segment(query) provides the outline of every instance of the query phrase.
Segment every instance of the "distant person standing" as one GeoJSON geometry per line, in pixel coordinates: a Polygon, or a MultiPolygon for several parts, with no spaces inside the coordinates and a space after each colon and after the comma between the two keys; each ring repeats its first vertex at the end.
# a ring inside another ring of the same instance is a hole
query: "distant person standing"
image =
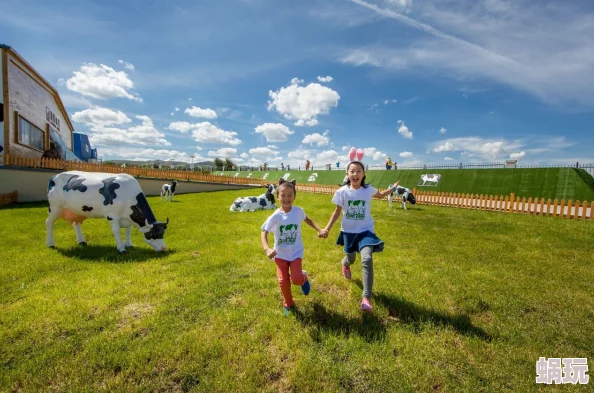
{"type": "Polygon", "coordinates": [[[309,170],[310,166],[310,161],[308,160],[306,160],[305,165],[305,169],[306,171],[309,170]]]}
{"type": "Polygon", "coordinates": [[[388,157],[386,158],[386,162],[385,164],[386,170],[390,170],[391,169],[393,164],[390,157],[388,157]]]}
{"type": "Polygon", "coordinates": [[[283,170],[284,172],[285,168],[284,163],[281,163],[281,170],[283,170]]]}
{"type": "Polygon", "coordinates": [[[340,163],[338,160],[336,163],[336,168],[338,169],[340,165],[340,163]]]}

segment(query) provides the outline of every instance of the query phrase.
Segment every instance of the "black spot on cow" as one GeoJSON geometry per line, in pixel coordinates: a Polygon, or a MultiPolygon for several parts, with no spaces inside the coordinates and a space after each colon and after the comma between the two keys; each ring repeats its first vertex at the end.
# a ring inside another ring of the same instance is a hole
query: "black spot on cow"
{"type": "Polygon", "coordinates": [[[255,203],[259,200],[258,199],[257,197],[249,197],[250,202],[255,203]]]}
{"type": "Polygon", "coordinates": [[[74,190],[75,191],[86,192],[88,186],[81,184],[87,179],[83,178],[82,178],[78,175],[73,175],[67,182],[63,187],[63,190],[66,191],[74,190]]]}
{"type": "Polygon", "coordinates": [[[237,201],[235,202],[234,203],[235,207],[239,209],[239,207],[240,209],[242,204],[240,200],[239,202],[237,201]]]}
{"type": "Polygon", "coordinates": [[[93,207],[88,207],[90,206],[83,205],[82,210],[83,211],[92,211],[93,209],[93,207]]]}
{"type": "Polygon", "coordinates": [[[115,182],[116,177],[108,177],[110,178],[103,179],[104,187],[99,189],[99,193],[103,195],[104,199],[103,204],[106,206],[110,204],[113,205],[113,201],[117,196],[115,192],[116,189],[120,188],[120,184],[116,183],[115,182]]]}
{"type": "Polygon", "coordinates": [[[107,219],[108,221],[112,221],[113,219],[112,218],[108,216],[107,219]]]}
{"type": "Polygon", "coordinates": [[[51,213],[51,207],[48,207],[48,213],[51,213]]]}
{"type": "Polygon", "coordinates": [[[264,208],[266,207],[267,203],[267,202],[266,198],[260,198],[259,203],[259,205],[263,207],[264,208]]]}
{"type": "Polygon", "coordinates": [[[52,176],[49,181],[48,186],[48,192],[55,186],[54,177],[52,176]]]}
{"type": "Polygon", "coordinates": [[[136,223],[141,227],[145,226],[145,220],[148,220],[148,224],[153,224],[157,222],[157,221],[143,193],[139,193],[136,198],[138,204],[131,206],[132,212],[130,219],[136,223]]]}

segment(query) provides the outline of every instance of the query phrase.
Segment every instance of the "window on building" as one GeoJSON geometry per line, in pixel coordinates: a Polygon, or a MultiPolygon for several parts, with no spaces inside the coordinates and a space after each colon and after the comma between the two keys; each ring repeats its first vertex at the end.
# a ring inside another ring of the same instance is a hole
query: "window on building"
{"type": "Polygon", "coordinates": [[[44,133],[42,130],[35,126],[25,119],[19,116],[19,132],[18,130],[19,143],[23,144],[36,149],[40,150],[44,150],[44,133]]]}

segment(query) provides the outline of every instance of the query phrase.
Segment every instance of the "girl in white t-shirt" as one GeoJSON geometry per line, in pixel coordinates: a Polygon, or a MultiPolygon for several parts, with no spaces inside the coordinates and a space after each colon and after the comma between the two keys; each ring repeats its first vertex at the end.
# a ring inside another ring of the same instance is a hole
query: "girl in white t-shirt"
{"type": "Polygon", "coordinates": [[[277,190],[277,201],[282,206],[270,216],[262,226],[261,239],[264,250],[267,256],[275,261],[277,268],[277,274],[283,298],[284,316],[295,311],[295,303],[292,296],[291,283],[301,286],[303,295],[308,295],[311,287],[306,273],[302,268],[302,261],[304,250],[301,233],[301,223],[304,222],[318,231],[319,237],[323,237],[323,231],[314,221],[307,217],[302,208],[293,205],[296,195],[295,180],[288,182],[281,178],[277,190]],[[274,247],[270,248],[268,242],[268,232],[274,232],[274,247]]]}
{"type": "Polygon", "coordinates": [[[336,191],[332,200],[336,207],[326,227],[323,231],[323,236],[326,237],[337,219],[342,213],[341,230],[336,243],[343,246],[346,254],[342,261],[342,273],[346,279],[351,279],[350,265],[354,263],[358,251],[361,255],[363,291],[363,296],[361,304],[361,310],[369,312],[373,310],[370,301],[372,295],[373,277],[373,267],[372,252],[383,252],[384,242],[375,235],[374,222],[370,214],[372,198],[377,197],[381,199],[389,195],[398,185],[398,181],[388,190],[381,192],[369,185],[365,184],[365,171],[362,161],[362,153],[360,153],[359,160],[350,162],[347,168],[347,179],[346,184],[336,191]]]}

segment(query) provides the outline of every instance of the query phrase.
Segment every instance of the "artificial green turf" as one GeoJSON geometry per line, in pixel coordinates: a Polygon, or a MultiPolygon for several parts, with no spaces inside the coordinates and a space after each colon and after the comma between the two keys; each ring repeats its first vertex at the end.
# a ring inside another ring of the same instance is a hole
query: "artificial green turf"
{"type": "MultiPolygon", "coordinates": [[[[588,386],[544,386],[535,384],[535,364],[539,357],[587,357],[591,371],[594,348],[594,256],[594,222],[418,205],[406,211],[389,208],[384,200],[371,202],[378,236],[386,242],[385,252],[374,254],[375,279],[372,315],[363,315],[359,309],[362,290],[359,258],[353,268],[353,281],[343,279],[339,262],[344,253],[335,243],[339,223],[328,239],[318,239],[312,229],[304,225],[305,264],[313,289],[307,298],[294,286],[298,312],[295,317],[282,318],[282,304],[274,264],[266,258],[260,244],[260,227],[271,211],[244,213],[228,212],[234,198],[246,195],[246,190],[180,195],[172,203],[148,198],[158,219],[171,218],[165,238],[170,251],[158,254],[141,241],[142,235],[134,229],[133,240],[136,247],[123,256],[118,253],[106,220],[88,220],[82,225],[89,246],[77,247],[73,228],[61,220],[55,225],[56,250],[44,247],[47,204],[23,204],[0,208],[0,236],[3,246],[0,255],[0,392],[411,392],[592,391],[592,380],[588,386]]],[[[320,225],[325,225],[333,209],[330,196],[298,193],[296,204],[320,225]]]]}
{"type": "MultiPolygon", "coordinates": [[[[389,184],[399,180],[401,185],[413,189],[428,191],[507,196],[512,193],[520,197],[526,197],[565,200],[594,201],[594,178],[583,169],[569,168],[516,168],[502,169],[451,169],[437,170],[433,169],[421,170],[372,170],[366,171],[366,181],[377,188],[387,188],[389,184]],[[421,174],[441,174],[441,180],[437,186],[431,185],[422,186],[420,182],[421,174]]],[[[317,184],[328,184],[337,185],[342,182],[345,175],[344,170],[333,170],[327,171],[281,171],[261,172],[257,171],[249,172],[213,172],[217,174],[225,173],[231,177],[238,173],[238,177],[246,177],[251,174],[252,178],[262,179],[265,175],[267,180],[275,181],[289,173],[288,179],[296,179],[298,183],[307,184],[313,184],[312,179],[317,184]]]]}

